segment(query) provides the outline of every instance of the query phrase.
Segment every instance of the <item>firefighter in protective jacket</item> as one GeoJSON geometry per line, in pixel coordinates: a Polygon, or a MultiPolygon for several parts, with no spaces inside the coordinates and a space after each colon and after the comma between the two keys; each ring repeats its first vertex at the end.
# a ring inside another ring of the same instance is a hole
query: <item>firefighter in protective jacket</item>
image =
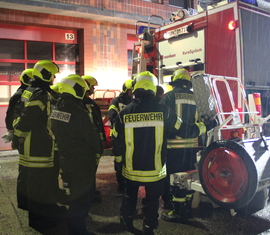
{"type": "MultiPolygon", "coordinates": [[[[131,103],[133,95],[132,91],[133,87],[133,80],[129,80],[125,81],[123,85],[121,94],[117,97],[114,98],[111,103],[108,110],[108,115],[111,125],[112,128],[117,117],[119,112],[127,105],[131,103]]],[[[116,172],[116,176],[118,184],[118,190],[122,192],[124,188],[124,183],[123,178],[121,172],[121,159],[120,157],[115,155],[114,150],[118,147],[114,145],[114,141],[112,138],[112,151],[115,156],[114,163],[114,167],[116,172]]]]}
{"type": "Polygon", "coordinates": [[[122,174],[125,180],[126,186],[120,211],[121,215],[121,223],[124,228],[129,231],[134,232],[133,221],[133,215],[135,214],[138,190],[139,186],[145,186],[146,194],[144,201],[144,205],[143,234],[154,234],[152,230],[158,227],[158,217],[159,199],[163,192],[164,180],[166,176],[166,163],[167,139],[170,132],[182,136],[186,136],[188,132],[190,137],[195,137],[200,135],[206,131],[206,126],[202,123],[185,124],[168,106],[159,103],[155,96],[157,85],[157,78],[151,73],[147,71],[141,73],[137,76],[134,91],[135,98],[133,102],[125,107],[119,114],[116,120],[112,135],[117,145],[117,154],[122,157],[122,174]]]}
{"type": "Polygon", "coordinates": [[[85,218],[87,217],[91,200],[95,193],[96,154],[101,154],[102,149],[100,139],[95,127],[90,118],[82,102],[82,100],[88,87],[84,79],[83,79],[78,75],[70,75],[60,81],[59,85],[60,97],[55,110],[51,113],[52,127],[55,136],[57,145],[59,150],[60,166],[69,181],[70,196],[68,212],[68,231],[70,235],[81,234],[88,234],[85,223],[85,218]]]}
{"type": "Polygon", "coordinates": [[[33,69],[26,69],[21,73],[20,78],[21,85],[17,90],[12,96],[9,101],[8,109],[7,110],[5,119],[6,127],[8,131],[5,135],[2,136],[3,140],[4,138],[5,143],[7,143],[11,141],[13,137],[13,120],[17,117],[19,116],[20,111],[18,102],[20,101],[23,91],[30,85],[30,81],[33,80],[33,74],[32,76],[33,69]]]}
{"type": "MultiPolygon", "coordinates": [[[[86,82],[88,86],[85,96],[83,99],[83,103],[85,107],[89,114],[90,118],[95,126],[99,134],[101,143],[105,142],[106,140],[106,136],[105,134],[103,122],[100,108],[95,101],[91,98],[90,97],[94,92],[95,88],[98,84],[97,80],[93,77],[91,76],[85,75],[81,77],[86,81],[86,82]]],[[[97,189],[95,195],[95,196],[92,202],[101,202],[102,200],[100,193],[97,189]]],[[[96,170],[97,170],[99,163],[101,155],[97,155],[96,164],[96,170]]]]}
{"type": "Polygon", "coordinates": [[[21,115],[13,122],[14,126],[14,138],[18,144],[19,158],[19,173],[17,183],[17,193],[18,207],[22,209],[28,210],[29,222],[29,226],[39,231],[53,227],[57,225],[56,217],[61,215],[64,209],[57,206],[54,195],[55,193],[54,184],[55,180],[54,167],[54,136],[51,131],[49,118],[50,112],[50,102],[49,97],[50,85],[54,76],[59,70],[56,64],[47,60],[38,61],[34,66],[33,71],[34,80],[24,91],[21,97],[20,107],[21,115]]]}
{"type": "MultiPolygon", "coordinates": [[[[167,147],[168,147],[167,172],[167,177],[165,182],[164,193],[162,197],[164,201],[164,208],[166,209],[170,207],[170,200],[173,203],[174,210],[168,213],[164,213],[162,217],[164,220],[174,222],[186,222],[191,211],[192,191],[188,191],[185,189],[179,189],[178,187],[170,186],[170,174],[195,169],[196,153],[199,149],[198,138],[188,138],[188,136],[181,136],[185,138],[179,137],[172,133],[169,136],[167,147]]],[[[160,102],[167,105],[186,123],[193,123],[197,121],[197,110],[193,92],[191,90],[192,86],[191,81],[191,77],[189,73],[186,69],[182,68],[175,71],[172,76],[172,80],[170,83],[174,89],[163,95],[160,102]]]]}

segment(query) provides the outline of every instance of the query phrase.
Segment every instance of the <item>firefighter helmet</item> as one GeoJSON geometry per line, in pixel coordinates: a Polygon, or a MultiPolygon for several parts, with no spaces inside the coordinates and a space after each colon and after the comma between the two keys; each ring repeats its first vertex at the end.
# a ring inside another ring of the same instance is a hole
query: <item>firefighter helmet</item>
{"type": "Polygon", "coordinates": [[[28,86],[30,85],[30,81],[33,80],[34,80],[33,73],[33,69],[27,69],[25,70],[21,73],[20,78],[21,83],[28,86]]]}
{"type": "Polygon", "coordinates": [[[136,77],[134,89],[134,93],[136,93],[136,90],[141,89],[148,91],[154,94],[156,94],[158,82],[156,76],[150,72],[148,71],[143,72],[139,73],[137,77],[136,77]]]}
{"type": "Polygon", "coordinates": [[[93,86],[97,86],[98,84],[97,80],[93,77],[91,76],[85,75],[81,77],[85,80],[89,87],[89,89],[93,86]]]}
{"type": "Polygon", "coordinates": [[[83,79],[78,75],[70,75],[67,77],[62,79],[59,84],[59,91],[62,95],[62,93],[66,93],[70,94],[76,98],[81,99],[83,99],[88,88],[88,86],[84,79],[83,79]]]}
{"type": "Polygon", "coordinates": [[[182,68],[183,69],[179,69],[175,71],[174,72],[171,78],[171,79],[173,82],[177,80],[185,80],[190,82],[191,81],[191,77],[189,72],[186,69],[182,68]]]}
{"type": "Polygon", "coordinates": [[[60,83],[56,83],[50,86],[51,90],[52,90],[57,93],[59,93],[60,85],[60,83]]]}
{"type": "Polygon", "coordinates": [[[54,62],[47,60],[40,60],[42,61],[38,61],[34,66],[33,71],[33,75],[35,79],[40,79],[46,82],[51,82],[53,79],[55,74],[59,72],[59,68],[54,62]]]}
{"type": "Polygon", "coordinates": [[[130,79],[130,80],[125,81],[122,88],[123,93],[126,93],[128,89],[129,90],[133,88],[133,84],[134,80],[130,79]]]}

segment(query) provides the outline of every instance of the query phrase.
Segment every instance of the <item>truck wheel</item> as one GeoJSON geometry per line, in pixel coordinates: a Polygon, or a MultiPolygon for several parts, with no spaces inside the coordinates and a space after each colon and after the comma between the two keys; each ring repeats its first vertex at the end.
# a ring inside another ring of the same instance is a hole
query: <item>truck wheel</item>
{"type": "Polygon", "coordinates": [[[235,142],[228,140],[217,141],[208,146],[202,153],[202,157],[199,163],[199,175],[201,184],[207,196],[215,203],[222,207],[233,209],[242,207],[249,203],[255,194],[258,182],[257,170],[253,161],[243,146],[235,142]]]}

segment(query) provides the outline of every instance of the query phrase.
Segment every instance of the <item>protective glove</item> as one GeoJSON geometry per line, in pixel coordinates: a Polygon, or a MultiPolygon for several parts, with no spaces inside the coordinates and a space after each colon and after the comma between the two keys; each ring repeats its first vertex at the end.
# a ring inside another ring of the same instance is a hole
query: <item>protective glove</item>
{"type": "Polygon", "coordinates": [[[217,126],[218,126],[218,121],[215,119],[211,119],[213,120],[208,120],[205,124],[207,131],[208,131],[212,129],[217,126]]]}
{"type": "Polygon", "coordinates": [[[1,137],[3,138],[3,139],[5,143],[11,142],[13,138],[13,131],[9,131],[1,137]]]}

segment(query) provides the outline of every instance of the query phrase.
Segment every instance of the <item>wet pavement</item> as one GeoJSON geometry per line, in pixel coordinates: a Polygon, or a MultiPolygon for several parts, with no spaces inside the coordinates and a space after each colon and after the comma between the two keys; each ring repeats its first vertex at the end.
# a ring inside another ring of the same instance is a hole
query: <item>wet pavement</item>
{"type": "MultiPolygon", "coordinates": [[[[200,196],[201,201],[197,209],[193,209],[193,217],[188,224],[181,224],[165,222],[160,217],[159,222],[159,229],[155,230],[155,234],[169,235],[173,234],[182,235],[253,235],[258,234],[265,235],[270,234],[270,206],[269,204],[262,210],[254,214],[238,213],[231,217],[230,210],[217,207],[202,193],[200,196]]],[[[89,215],[86,221],[88,229],[99,235],[124,235],[132,233],[122,231],[119,222],[119,210],[122,196],[117,190],[117,185],[113,165],[113,156],[102,156],[97,175],[97,187],[100,191],[103,199],[101,203],[93,203],[90,210],[89,215]]],[[[40,234],[28,226],[27,212],[17,208],[16,195],[16,179],[18,171],[18,157],[16,151],[0,151],[0,235],[31,235],[40,234]]],[[[141,199],[143,196],[143,190],[140,190],[137,208],[137,214],[134,220],[134,226],[141,231],[142,221],[142,210],[141,199]]],[[[63,235],[58,232],[51,231],[50,235],[63,235]]],[[[160,214],[165,211],[162,208],[162,201],[160,201],[160,214]]]]}

